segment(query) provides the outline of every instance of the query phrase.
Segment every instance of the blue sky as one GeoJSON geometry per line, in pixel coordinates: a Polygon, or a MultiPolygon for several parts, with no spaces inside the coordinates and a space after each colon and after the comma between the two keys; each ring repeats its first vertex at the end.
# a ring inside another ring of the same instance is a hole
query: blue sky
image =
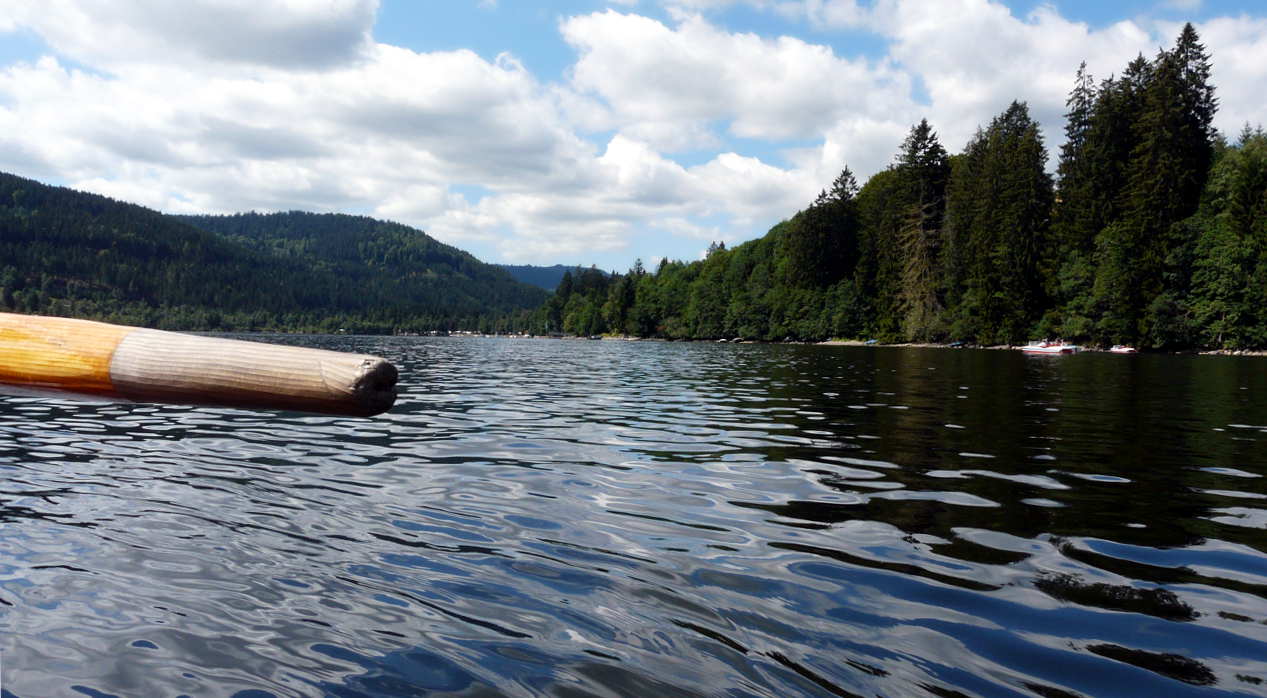
{"type": "Polygon", "coordinates": [[[910,125],[927,117],[952,153],[1013,99],[1027,100],[1053,155],[1059,150],[1065,98],[1080,60],[1098,79],[1119,71],[1132,56],[1170,45],[1183,21],[1193,21],[1211,53],[1222,107],[1216,124],[1227,133],[1267,121],[1260,85],[1267,84],[1267,5],[1252,0],[1126,0],[1122,2],[1052,2],[976,0],[579,0],[531,3],[513,0],[199,0],[104,3],[87,0],[7,0],[0,14],[0,169],[177,213],[304,209],[362,214],[405,222],[491,262],[590,264],[623,271],[639,258],[651,267],[661,256],[694,260],[716,239],[732,245],[756,237],[812,200],[847,164],[862,179],[887,166],[910,125]]]}

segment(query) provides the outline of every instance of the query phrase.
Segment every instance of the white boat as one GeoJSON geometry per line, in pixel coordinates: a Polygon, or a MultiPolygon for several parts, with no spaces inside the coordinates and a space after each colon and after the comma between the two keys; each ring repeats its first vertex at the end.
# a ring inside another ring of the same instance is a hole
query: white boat
{"type": "Polygon", "coordinates": [[[1029,343],[1019,348],[1023,353],[1030,354],[1055,355],[1058,354],[1072,354],[1082,350],[1079,346],[1066,343],[1062,341],[1050,342],[1052,341],[1038,341],[1029,343]]]}
{"type": "Polygon", "coordinates": [[[1127,354],[1132,354],[1139,353],[1137,349],[1133,347],[1124,345],[1113,345],[1109,350],[1110,353],[1127,354]]]}

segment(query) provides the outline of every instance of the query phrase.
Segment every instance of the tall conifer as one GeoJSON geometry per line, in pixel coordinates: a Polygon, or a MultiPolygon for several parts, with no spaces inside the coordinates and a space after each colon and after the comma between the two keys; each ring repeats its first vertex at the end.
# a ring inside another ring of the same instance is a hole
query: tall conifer
{"type": "Polygon", "coordinates": [[[1087,152],[1089,138],[1091,134],[1097,93],[1092,77],[1087,71],[1085,61],[1079,65],[1074,86],[1067,100],[1065,142],[1062,146],[1058,168],[1058,193],[1053,222],[1053,231],[1063,254],[1088,248],[1099,229],[1092,214],[1091,200],[1095,185],[1093,161],[1087,152]]]}
{"type": "Polygon", "coordinates": [[[1183,340],[1186,290],[1191,276],[1192,233],[1178,223],[1196,212],[1214,153],[1213,119],[1217,104],[1209,78],[1209,60],[1191,25],[1186,24],[1173,50],[1161,52],[1151,65],[1134,128],[1136,142],[1126,171],[1127,181],[1121,223],[1112,230],[1114,239],[1104,241],[1117,251],[1104,257],[1101,290],[1108,293],[1109,318],[1106,328],[1114,341],[1144,341],[1156,347],[1183,340]]]}
{"type": "Polygon", "coordinates": [[[812,205],[795,217],[783,240],[785,261],[783,276],[788,285],[810,288],[825,287],[852,274],[858,255],[858,223],[854,198],[858,192],[858,184],[847,165],[832,183],[831,189],[822,191],[812,205]]]}
{"type": "Polygon", "coordinates": [[[943,306],[939,297],[939,260],[942,244],[942,228],[945,211],[945,192],[950,169],[948,155],[925,118],[914,126],[903,143],[896,167],[904,189],[904,199],[897,212],[901,215],[895,249],[901,260],[900,295],[898,304],[901,314],[901,329],[906,338],[914,340],[927,340],[943,332],[938,326],[943,306]]]}
{"type": "Polygon", "coordinates": [[[1040,263],[1047,240],[1053,196],[1051,179],[1045,170],[1047,155],[1037,124],[1030,118],[1026,104],[1015,101],[969,144],[963,166],[955,169],[950,190],[951,201],[948,225],[954,226],[953,241],[959,249],[955,257],[963,264],[961,294],[956,308],[954,334],[987,342],[1017,342],[1025,339],[1045,304],[1040,263]]]}

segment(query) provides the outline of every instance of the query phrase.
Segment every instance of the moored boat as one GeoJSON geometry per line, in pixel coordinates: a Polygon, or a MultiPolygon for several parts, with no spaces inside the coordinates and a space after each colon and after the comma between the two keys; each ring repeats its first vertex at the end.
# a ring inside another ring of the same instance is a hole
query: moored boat
{"type": "Polygon", "coordinates": [[[1133,347],[1125,345],[1113,345],[1109,350],[1110,353],[1127,354],[1132,354],[1139,353],[1137,349],[1133,347]]]}
{"type": "Polygon", "coordinates": [[[1034,341],[1019,348],[1022,352],[1028,354],[1053,355],[1064,354],[1072,354],[1078,352],[1081,348],[1076,345],[1068,344],[1062,341],[1050,342],[1052,341],[1034,341]]]}

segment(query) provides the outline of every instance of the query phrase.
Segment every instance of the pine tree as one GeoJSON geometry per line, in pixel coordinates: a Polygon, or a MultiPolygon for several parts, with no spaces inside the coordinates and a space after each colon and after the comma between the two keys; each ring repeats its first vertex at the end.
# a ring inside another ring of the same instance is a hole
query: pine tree
{"type": "Polygon", "coordinates": [[[1073,251],[1089,250],[1095,234],[1099,231],[1090,202],[1096,183],[1092,175],[1094,164],[1086,151],[1092,127],[1096,95],[1094,83],[1084,61],[1078,68],[1074,86],[1067,100],[1065,136],[1057,169],[1058,178],[1057,199],[1053,221],[1053,233],[1064,256],[1073,251]]]}
{"type": "Polygon", "coordinates": [[[902,183],[896,169],[891,167],[874,174],[856,196],[860,229],[858,238],[859,252],[853,280],[860,303],[860,323],[868,335],[883,339],[897,339],[900,335],[900,316],[896,306],[900,291],[899,253],[896,248],[900,218],[894,215],[904,199],[902,183]]]}
{"type": "Polygon", "coordinates": [[[1044,319],[1042,334],[1078,339],[1084,338],[1091,330],[1090,296],[1094,275],[1091,256],[1095,235],[1100,231],[1103,222],[1097,219],[1095,202],[1103,183],[1097,180],[1098,163],[1092,157],[1091,139],[1098,93],[1094,82],[1083,61],[1076,72],[1075,83],[1067,100],[1065,139],[1057,169],[1058,185],[1053,215],[1051,243],[1044,263],[1049,295],[1056,305],[1044,319]]]}
{"type": "Polygon", "coordinates": [[[1040,264],[1046,244],[1053,196],[1051,178],[1045,171],[1047,155],[1037,123],[1030,118],[1026,104],[1015,102],[970,142],[963,163],[955,169],[951,182],[948,221],[956,251],[952,259],[964,268],[947,272],[946,277],[962,286],[952,294],[958,299],[952,334],[985,342],[1017,342],[1025,339],[1045,304],[1040,264]]]}
{"type": "Polygon", "coordinates": [[[1110,293],[1106,300],[1111,321],[1105,328],[1113,341],[1145,342],[1155,347],[1185,341],[1185,299],[1190,281],[1192,248],[1196,240],[1188,227],[1176,225],[1196,212],[1213,157],[1214,137],[1212,122],[1217,105],[1209,82],[1209,61],[1190,23],[1185,26],[1173,50],[1161,52],[1153,62],[1141,93],[1141,104],[1133,129],[1136,141],[1129,161],[1121,224],[1114,232],[1118,239],[1111,241],[1120,253],[1106,257],[1104,263],[1124,266],[1100,270],[1106,281],[1099,288],[1110,293]]]}
{"type": "Polygon", "coordinates": [[[858,222],[854,199],[858,192],[858,185],[850,169],[846,166],[833,182],[831,189],[822,191],[810,207],[795,216],[783,239],[782,277],[789,286],[808,288],[824,288],[850,275],[857,260],[858,240],[858,222]]]}
{"type": "Polygon", "coordinates": [[[1088,229],[1093,236],[1121,217],[1124,210],[1128,180],[1127,165],[1140,139],[1135,123],[1142,109],[1145,90],[1152,78],[1152,66],[1142,55],[1138,55],[1128,66],[1119,79],[1110,78],[1101,84],[1094,106],[1084,148],[1087,163],[1088,191],[1090,197],[1088,229]]]}
{"type": "Polygon", "coordinates": [[[984,130],[979,127],[963,152],[951,160],[951,173],[947,186],[947,205],[945,219],[944,242],[940,275],[943,287],[942,291],[951,324],[950,336],[960,339],[975,337],[979,327],[968,314],[960,312],[967,292],[972,258],[972,232],[977,226],[977,219],[986,213],[984,203],[986,181],[981,175],[986,159],[986,139],[984,130]]]}
{"type": "Polygon", "coordinates": [[[924,119],[913,127],[902,145],[896,168],[905,191],[897,212],[901,215],[895,248],[900,258],[900,278],[898,306],[901,317],[902,334],[907,338],[919,341],[931,339],[942,332],[939,326],[942,304],[939,295],[939,258],[942,245],[942,227],[945,214],[945,193],[950,171],[948,156],[928,122],[924,119]]]}

